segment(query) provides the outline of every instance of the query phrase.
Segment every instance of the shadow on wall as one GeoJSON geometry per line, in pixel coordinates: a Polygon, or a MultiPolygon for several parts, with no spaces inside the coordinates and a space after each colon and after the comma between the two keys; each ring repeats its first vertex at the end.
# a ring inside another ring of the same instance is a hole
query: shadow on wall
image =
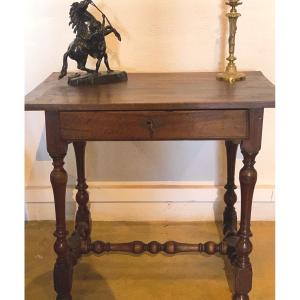
{"type": "Polygon", "coordinates": [[[186,141],[182,142],[176,141],[170,142],[112,142],[88,143],[87,150],[87,156],[94,159],[87,159],[87,172],[90,181],[189,181],[214,181],[215,176],[216,152],[215,142],[204,142],[186,141]]]}
{"type": "MultiPolygon", "coordinates": [[[[225,176],[224,170],[225,164],[225,148],[222,142],[204,141],[164,141],[162,142],[155,141],[151,142],[88,142],[86,152],[86,167],[87,177],[89,181],[192,181],[200,181],[210,184],[223,184],[225,176]]],[[[46,135],[44,127],[37,151],[36,156],[36,161],[47,161],[52,162],[46,148],[46,135]]],[[[72,173],[75,168],[75,160],[72,148],[70,144],[68,154],[65,160],[67,165],[72,167],[72,173]]],[[[72,178],[74,174],[69,174],[72,178]]]]}
{"type": "Polygon", "coordinates": [[[52,161],[52,160],[47,151],[46,136],[46,130],[44,126],[41,137],[41,139],[40,139],[36,155],[36,160],[39,161],[52,161]]]}

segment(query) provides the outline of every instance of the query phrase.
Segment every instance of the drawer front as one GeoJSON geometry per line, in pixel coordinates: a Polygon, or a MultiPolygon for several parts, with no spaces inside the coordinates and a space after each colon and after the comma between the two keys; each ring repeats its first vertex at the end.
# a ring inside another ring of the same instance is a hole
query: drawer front
{"type": "Polygon", "coordinates": [[[202,110],[200,111],[151,111],[103,112],[99,111],[91,112],[60,112],[60,124],[62,137],[67,140],[97,140],[101,141],[120,140],[190,140],[213,139],[239,139],[248,137],[248,110],[202,110]]]}

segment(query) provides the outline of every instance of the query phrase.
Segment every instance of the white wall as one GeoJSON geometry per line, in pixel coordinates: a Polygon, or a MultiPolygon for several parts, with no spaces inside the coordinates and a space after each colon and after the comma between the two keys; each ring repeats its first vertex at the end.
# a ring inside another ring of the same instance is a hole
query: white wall
{"type": "MultiPolygon", "coordinates": [[[[221,206],[222,191],[221,187],[225,182],[224,170],[225,160],[223,142],[103,142],[87,144],[87,177],[90,182],[94,219],[117,220],[197,220],[201,218],[210,219],[220,216],[221,206]]],[[[105,12],[122,35],[122,43],[117,42],[113,37],[108,38],[109,55],[112,67],[130,72],[217,71],[224,68],[224,47],[227,43],[227,22],[225,18],[225,0],[212,0],[208,1],[196,0],[99,0],[95,1],[105,12]]],[[[73,0],[26,0],[25,48],[26,54],[25,78],[26,93],[31,90],[53,71],[59,71],[62,63],[62,56],[74,36],[68,25],[68,11],[73,0]]],[[[274,0],[246,0],[239,10],[243,16],[239,19],[236,51],[239,68],[243,70],[261,70],[273,83],[275,78],[274,69],[274,0]]],[[[46,219],[53,218],[54,214],[49,178],[52,165],[46,150],[45,141],[44,115],[40,112],[27,112],[25,133],[26,189],[27,217],[31,219],[46,219]]],[[[254,219],[274,219],[274,111],[266,109],[262,150],[257,158],[258,186],[254,201],[254,219]]],[[[75,167],[73,150],[71,146],[66,162],[66,168],[69,174],[69,200],[71,199],[72,187],[75,183],[75,167]]],[[[75,205],[71,200],[68,213],[71,217],[75,205]]],[[[236,175],[241,167],[241,156],[239,152],[236,175]]],[[[74,70],[75,63],[70,64],[70,70],[74,70]]],[[[96,10],[91,10],[98,17],[96,10]]]]}

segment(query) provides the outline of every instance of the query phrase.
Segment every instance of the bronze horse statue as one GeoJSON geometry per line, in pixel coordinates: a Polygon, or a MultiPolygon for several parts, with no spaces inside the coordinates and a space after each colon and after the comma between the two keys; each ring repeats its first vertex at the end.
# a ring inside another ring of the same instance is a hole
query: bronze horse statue
{"type": "Polygon", "coordinates": [[[121,36],[111,24],[107,18],[96,6],[91,0],[82,0],[84,1],[72,3],[70,11],[70,21],[69,25],[71,25],[76,36],[75,40],[69,45],[68,49],[63,58],[63,66],[59,78],[60,79],[67,75],[68,61],[68,57],[77,62],[77,69],[91,73],[98,73],[102,59],[104,58],[104,62],[108,72],[112,72],[109,65],[107,52],[106,51],[106,46],[105,37],[111,33],[114,33],[117,39],[121,42],[121,36]],[[90,4],[97,8],[101,12],[103,19],[101,23],[91,14],[86,10],[90,4]],[[86,68],[87,59],[89,55],[97,60],[96,69],[93,70],[86,68]],[[108,21],[109,25],[105,25],[106,20],[108,21]]]}

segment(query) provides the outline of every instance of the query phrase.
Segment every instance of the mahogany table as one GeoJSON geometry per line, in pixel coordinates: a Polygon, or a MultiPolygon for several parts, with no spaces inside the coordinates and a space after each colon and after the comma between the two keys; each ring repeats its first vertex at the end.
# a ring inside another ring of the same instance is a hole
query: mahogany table
{"type": "Polygon", "coordinates": [[[58,73],[54,73],[35,89],[26,96],[25,111],[45,111],[47,144],[47,149],[53,161],[53,170],[50,176],[55,201],[56,225],[54,249],[57,255],[54,271],[54,286],[59,300],[72,300],[71,292],[73,268],[81,256],[92,252],[98,254],[113,251],[141,254],[146,251],[155,254],[161,251],[171,255],[181,252],[202,252],[212,255],[218,253],[227,257],[233,272],[234,291],[233,300],[246,300],[252,287],[252,269],[249,257],[252,250],[250,225],[253,194],[257,178],[257,173],[254,167],[255,159],[261,147],[264,108],[275,108],[274,86],[259,72],[247,72],[247,80],[233,85],[215,79],[216,73],[187,73],[129,74],[129,82],[96,86],[70,87],[65,80],[57,81],[58,73]],[[85,165],[84,160],[86,141],[137,141],[180,140],[225,140],[227,154],[227,183],[225,187],[224,238],[220,243],[209,242],[195,244],[179,243],[172,240],[162,244],[156,241],[145,243],[138,241],[117,244],[100,241],[91,242],[91,218],[88,206],[89,196],[85,176],[85,165]],[[63,167],[69,143],[74,145],[78,179],[76,200],[78,205],[74,232],[68,237],[66,229],[65,204],[67,174],[63,167]],[[236,211],[234,207],[237,200],[234,176],[237,146],[240,145],[243,156],[243,167],[240,172],[241,202],[241,220],[238,228],[236,211]]]}

